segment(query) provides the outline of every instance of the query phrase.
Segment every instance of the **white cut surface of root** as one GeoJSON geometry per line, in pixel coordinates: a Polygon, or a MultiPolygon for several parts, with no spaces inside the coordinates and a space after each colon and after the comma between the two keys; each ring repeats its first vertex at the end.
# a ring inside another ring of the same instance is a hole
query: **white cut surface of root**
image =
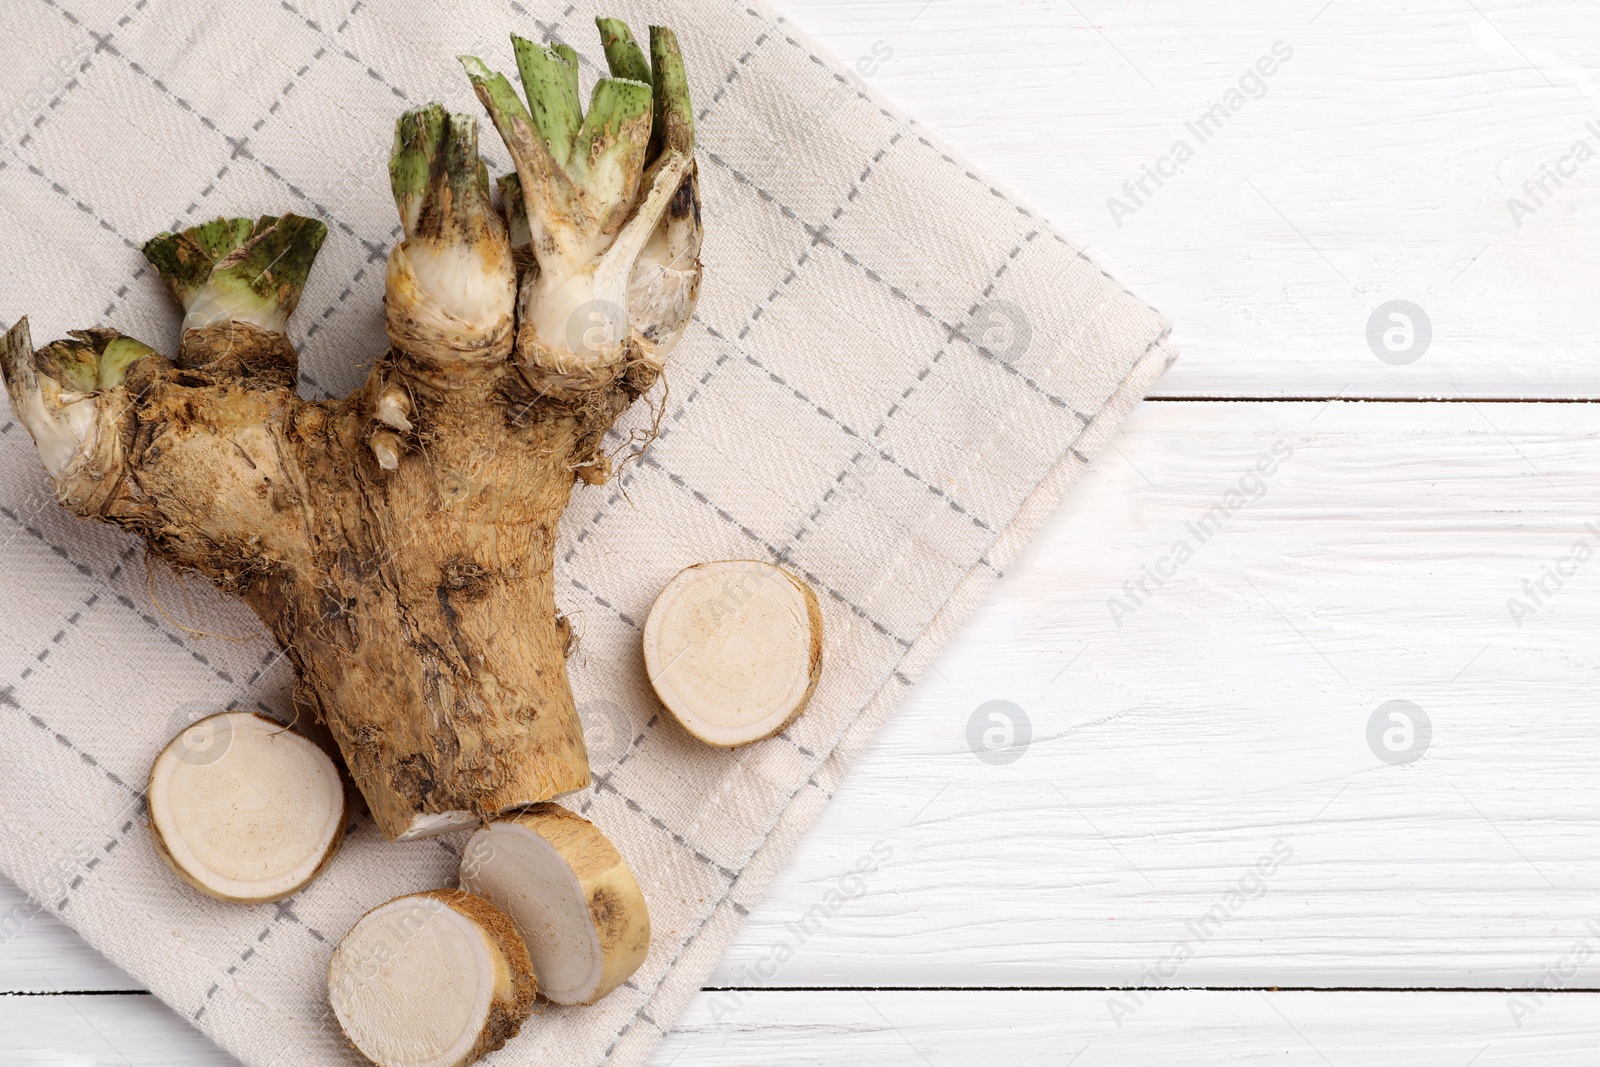
{"type": "Polygon", "coordinates": [[[526,948],[509,919],[483,899],[458,890],[439,890],[400,897],[369,911],[349,931],[334,952],[328,967],[329,1002],[347,1038],[363,1056],[380,1067],[464,1067],[514,1036],[533,1008],[536,985],[526,948]]]}
{"type": "Polygon", "coordinates": [[[334,761],[317,745],[275,721],[250,712],[226,712],[194,722],[164,747],[151,768],[147,789],[150,829],[158,852],[183,879],[206,895],[231,902],[253,904],[280,900],[300,890],[320,873],[340,846],[347,818],[345,787],[334,761]]]}
{"type": "Polygon", "coordinates": [[[542,995],[557,1004],[590,1004],[609,993],[634,973],[648,955],[650,928],[647,905],[633,873],[612,843],[591,822],[554,804],[544,803],[481,828],[469,841],[462,855],[461,888],[486,898],[513,918],[527,945],[542,995]]]}
{"type": "Polygon", "coordinates": [[[662,703],[692,735],[714,746],[731,747],[757,741],[781,731],[806,707],[820,675],[822,654],[822,618],[816,596],[803,581],[779,567],[764,562],[735,560],[695,564],[676,575],[656,598],[644,627],[643,645],[648,676],[662,703]]]}
{"type": "Polygon", "coordinates": [[[476,825],[481,822],[478,816],[469,811],[451,811],[440,813],[419,813],[414,815],[407,829],[394,839],[398,841],[407,841],[440,835],[472,825],[476,825]]]}

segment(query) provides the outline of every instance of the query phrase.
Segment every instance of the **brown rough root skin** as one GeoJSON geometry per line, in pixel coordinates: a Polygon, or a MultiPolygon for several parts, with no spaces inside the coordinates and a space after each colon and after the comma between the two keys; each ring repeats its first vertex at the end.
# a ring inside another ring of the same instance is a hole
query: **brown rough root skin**
{"type": "Polygon", "coordinates": [[[372,369],[365,387],[341,400],[305,401],[294,393],[295,352],[284,337],[237,321],[186,332],[177,359],[148,358],[135,365],[123,389],[103,394],[94,453],[58,481],[58,499],[77,513],[142,534],[153,553],[242,597],[268,626],[297,669],[296,704],[328,726],[383,835],[398,838],[418,815],[466,812],[481,820],[587,786],[590,780],[582,733],[567,680],[565,658],[570,629],[559,619],[552,582],[556,526],[576,476],[604,475],[598,451],[604,431],[655,375],[631,375],[567,401],[535,393],[511,360],[511,327],[456,347],[405,320],[390,307],[389,333],[395,345],[372,369]],[[377,399],[387,386],[404,389],[412,408],[398,469],[382,470],[371,449],[377,399]]]}

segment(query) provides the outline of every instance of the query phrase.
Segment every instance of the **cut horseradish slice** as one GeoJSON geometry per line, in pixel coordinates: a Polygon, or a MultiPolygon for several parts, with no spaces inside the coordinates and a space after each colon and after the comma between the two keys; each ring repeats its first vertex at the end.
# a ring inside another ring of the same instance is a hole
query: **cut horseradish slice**
{"type": "Polygon", "coordinates": [[[650,681],[663,704],[690,733],[711,745],[731,747],[757,741],[782,730],[806,707],[820,674],[822,653],[822,618],[816,597],[803,581],[774,565],[753,561],[723,561],[693,565],[676,575],[657,597],[644,626],[644,654],[650,681]]]}
{"type": "Polygon", "coordinates": [[[368,912],[355,924],[336,949],[328,967],[329,999],[334,1013],[346,1036],[359,1052],[379,1067],[464,1067],[514,1037],[534,1006],[536,984],[525,945],[510,920],[485,900],[459,890],[438,890],[399,897],[368,912]]]}
{"type": "Polygon", "coordinates": [[[150,829],[158,852],[183,879],[203,893],[226,901],[248,904],[276,901],[294,894],[317,876],[340,847],[347,816],[345,788],[335,763],[320,747],[275,721],[250,712],[225,712],[194,722],[165,746],[153,764],[147,786],[150,829]]]}
{"type": "Polygon", "coordinates": [[[625,981],[647,957],[651,930],[645,901],[633,873],[611,842],[590,821],[548,802],[479,829],[462,852],[461,886],[486,898],[513,918],[526,942],[543,996],[559,1004],[591,1004],[625,981]]]}

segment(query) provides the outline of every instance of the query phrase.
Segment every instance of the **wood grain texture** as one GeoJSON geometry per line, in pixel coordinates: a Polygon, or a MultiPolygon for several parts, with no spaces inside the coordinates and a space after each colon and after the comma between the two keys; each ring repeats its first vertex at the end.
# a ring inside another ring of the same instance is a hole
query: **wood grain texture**
{"type": "Polygon", "coordinates": [[[1420,993],[1412,994],[1164,991],[1117,1026],[1106,1015],[1107,992],[837,992],[759,993],[736,1016],[715,1021],[716,994],[701,994],[651,1062],[658,1067],[742,1067],[749,1064],[828,1067],[841,1063],[907,1067],[1002,1063],[1019,1067],[1117,1067],[1182,1064],[1196,1067],[1268,1063],[1293,1067],[1467,1067],[1592,1063],[1594,1030],[1600,1022],[1600,997],[1582,994],[1557,996],[1519,1028],[1510,1021],[1502,994],[1420,993]]]}
{"type": "Polygon", "coordinates": [[[1172,318],[1182,358],[1159,387],[1164,394],[1600,397],[1600,363],[1594,359],[1600,292],[1600,158],[1567,161],[1561,185],[1547,179],[1538,205],[1522,187],[1567,157],[1580,139],[1600,154],[1600,25],[1580,0],[1543,2],[1428,0],[1382,11],[1346,0],[1115,3],[1110,0],[785,0],[785,15],[1081,245],[1114,276],[1172,318]],[[1431,319],[1434,340],[1418,361],[1400,367],[1376,359],[1365,338],[1370,314],[1389,299],[1413,300],[1431,319]],[[1188,130],[1280,41],[1293,53],[1203,141],[1188,130]],[[1176,173],[1133,197],[1122,189],[1165,158],[1176,173]],[[1177,141],[1187,140],[1194,156],[1175,169],[1177,141]],[[1115,196],[1134,210],[1117,221],[1107,203],[1115,196]],[[1507,203],[1514,196],[1534,210],[1517,221],[1507,203]]]}
{"type": "Polygon", "coordinates": [[[78,996],[0,997],[0,1062],[10,1067],[236,1067],[237,1063],[153,996],[78,996]]]}
{"type": "MultiPolygon", "coordinates": [[[[1504,993],[1330,993],[1174,990],[1157,993],[1119,1028],[1105,1013],[1111,992],[857,992],[805,991],[756,993],[733,1017],[721,1015],[716,992],[698,996],[650,1062],[653,1067],[835,1067],[840,1064],[910,1067],[1005,1063],[1019,1067],[1126,1067],[1130,1064],[1245,1065],[1400,1067],[1576,1067],[1593,1063],[1593,1034],[1600,1023],[1600,994],[1566,994],[1554,997],[1519,1027],[1510,1019],[1504,993]]],[[[0,998],[0,1061],[11,1067],[227,1067],[235,1063],[157,1001],[147,996],[0,998]]]]}

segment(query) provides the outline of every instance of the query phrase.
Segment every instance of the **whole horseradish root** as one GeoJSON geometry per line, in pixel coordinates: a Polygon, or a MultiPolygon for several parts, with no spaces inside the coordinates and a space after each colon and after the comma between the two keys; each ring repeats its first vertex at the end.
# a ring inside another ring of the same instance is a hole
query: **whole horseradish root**
{"type": "Polygon", "coordinates": [[[552,573],[557,522],[577,477],[598,484],[610,473],[602,437],[619,414],[651,387],[688,322],[698,290],[701,230],[690,105],[681,57],[672,31],[651,27],[648,59],[618,20],[599,20],[611,77],[598,81],[586,115],[579,105],[576,53],[512,38],[527,100],[475,58],[461,60],[515,161],[516,173],[503,179],[505,220],[494,210],[474,120],[431,103],[399,118],[389,171],[406,238],[389,253],[385,307],[389,347],[360,390],[341,400],[308,402],[295,395],[297,357],[284,331],[326,230],[320,222],[291,215],[217,221],[151,240],[144,250],[185,308],[183,336],[174,360],[107,328],[79,332],[34,352],[24,319],[0,342],[0,358],[14,411],[34,437],[63,506],[139,533],[157,555],[246,599],[297,667],[296,703],[327,723],[382,832],[389,838],[426,837],[587,786],[590,774],[564,663],[572,631],[556,609],[552,573]]]}

